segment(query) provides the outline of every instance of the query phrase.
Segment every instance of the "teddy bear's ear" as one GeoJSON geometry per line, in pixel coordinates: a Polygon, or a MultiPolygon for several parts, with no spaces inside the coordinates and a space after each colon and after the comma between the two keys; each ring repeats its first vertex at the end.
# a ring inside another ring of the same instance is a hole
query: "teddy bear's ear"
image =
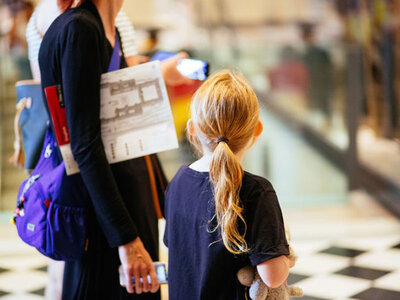
{"type": "Polygon", "coordinates": [[[289,244],[289,254],[288,258],[296,262],[298,258],[298,256],[291,246],[289,244]]]}
{"type": "Polygon", "coordinates": [[[245,286],[250,287],[255,277],[255,271],[254,267],[250,266],[245,266],[247,267],[244,267],[238,271],[237,276],[240,283],[245,286]]]}
{"type": "Polygon", "coordinates": [[[287,242],[289,243],[291,239],[291,236],[289,227],[285,226],[285,231],[287,242]]]}
{"type": "Polygon", "coordinates": [[[303,291],[300,287],[294,286],[289,286],[289,292],[290,296],[295,297],[303,297],[303,291]]]}

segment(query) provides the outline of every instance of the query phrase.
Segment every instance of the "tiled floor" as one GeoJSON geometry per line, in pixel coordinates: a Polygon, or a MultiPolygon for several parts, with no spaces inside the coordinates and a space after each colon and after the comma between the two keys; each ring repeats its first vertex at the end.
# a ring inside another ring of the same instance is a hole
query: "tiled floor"
{"type": "MultiPolygon", "coordinates": [[[[350,200],[348,204],[335,205],[309,209],[285,209],[285,215],[291,230],[293,246],[300,258],[292,270],[288,282],[299,286],[304,290],[306,300],[332,299],[337,300],[353,299],[368,300],[400,300],[400,223],[393,217],[373,202],[362,192],[350,194],[350,200]]],[[[46,268],[47,260],[32,249],[20,242],[13,228],[2,219],[0,227],[0,300],[36,300],[43,299],[44,287],[47,281],[46,268]]],[[[165,261],[167,253],[164,247],[161,252],[165,261]]],[[[163,299],[167,299],[165,287],[163,299]]]]}
{"type": "MultiPolygon", "coordinates": [[[[400,299],[400,268],[394,261],[400,261],[400,249],[395,248],[400,239],[400,235],[391,237],[395,244],[387,244],[384,249],[376,250],[374,244],[382,244],[388,237],[374,237],[374,242],[369,248],[361,247],[358,242],[363,243],[363,240],[355,239],[352,248],[344,247],[333,244],[321,250],[316,247],[312,252],[307,255],[301,256],[298,263],[293,270],[289,278],[289,283],[302,287],[306,296],[305,299],[360,299],[365,300],[380,299],[390,300],[400,299]],[[372,259],[375,263],[373,268],[364,262],[372,259]],[[385,264],[386,257],[394,262],[391,266],[385,264]]],[[[365,239],[372,241],[369,237],[365,239]]]]}
{"type": "Polygon", "coordinates": [[[43,299],[44,288],[47,283],[48,279],[46,271],[47,269],[47,259],[31,248],[22,243],[17,236],[14,228],[6,222],[3,213],[1,222],[0,231],[0,299],[3,300],[36,300],[43,299]]]}
{"type": "Polygon", "coordinates": [[[296,265],[292,270],[288,281],[303,288],[305,296],[303,299],[325,299],[396,300],[400,299],[400,222],[384,210],[363,192],[355,192],[350,194],[348,204],[302,210],[286,210],[287,220],[292,232],[294,249],[299,253],[299,259],[296,265]]]}

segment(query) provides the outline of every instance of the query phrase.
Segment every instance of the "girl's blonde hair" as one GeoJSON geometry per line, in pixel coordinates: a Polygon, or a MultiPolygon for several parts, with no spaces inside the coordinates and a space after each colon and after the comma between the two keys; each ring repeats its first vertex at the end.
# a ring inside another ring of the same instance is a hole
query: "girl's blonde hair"
{"type": "Polygon", "coordinates": [[[247,252],[248,248],[244,237],[246,230],[246,223],[242,215],[243,209],[240,202],[239,194],[244,172],[240,163],[235,155],[252,142],[259,118],[259,109],[258,100],[253,90],[243,75],[227,70],[223,70],[208,78],[193,96],[190,108],[190,114],[197,135],[188,135],[189,140],[200,154],[205,146],[213,152],[210,170],[210,180],[214,187],[215,207],[215,216],[217,220],[216,230],[220,226],[223,243],[229,252],[236,254],[247,252]],[[244,224],[244,233],[239,232],[239,220],[244,224]]]}

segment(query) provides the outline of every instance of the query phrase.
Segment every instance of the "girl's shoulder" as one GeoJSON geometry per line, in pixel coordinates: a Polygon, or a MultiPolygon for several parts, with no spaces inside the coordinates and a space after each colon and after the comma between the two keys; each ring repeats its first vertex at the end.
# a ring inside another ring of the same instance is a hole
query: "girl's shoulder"
{"type": "MultiPolygon", "coordinates": [[[[240,194],[246,198],[250,198],[254,199],[254,196],[262,194],[275,193],[273,186],[269,180],[263,177],[245,171],[243,176],[241,189],[240,194]]],[[[185,183],[187,184],[191,182],[198,181],[209,181],[209,172],[203,172],[195,170],[186,165],[182,165],[178,170],[170,182],[169,186],[170,185],[180,184],[185,183]]]]}
{"type": "Polygon", "coordinates": [[[179,169],[174,177],[175,178],[182,178],[180,177],[189,178],[209,178],[209,172],[206,172],[198,171],[186,165],[182,165],[179,169]]]}
{"type": "Polygon", "coordinates": [[[206,184],[209,180],[209,172],[203,172],[197,171],[193,169],[186,165],[182,165],[178,170],[169,183],[167,187],[167,191],[178,189],[183,191],[184,190],[190,190],[195,184],[201,182],[206,184]]]}
{"type": "Polygon", "coordinates": [[[271,193],[269,192],[275,193],[275,191],[272,184],[269,180],[264,177],[250,173],[250,172],[245,171],[244,174],[242,182],[241,193],[252,194],[267,193],[271,193]]]}
{"type": "Polygon", "coordinates": [[[243,205],[245,210],[251,210],[254,208],[259,209],[257,208],[264,207],[269,209],[267,210],[280,210],[279,202],[274,188],[271,182],[267,179],[263,177],[247,172],[245,172],[242,183],[242,186],[240,192],[240,199],[243,205]]]}
{"type": "Polygon", "coordinates": [[[169,184],[169,186],[177,184],[182,184],[182,182],[188,183],[199,180],[204,180],[209,178],[209,173],[207,172],[200,172],[193,169],[186,165],[182,165],[178,170],[171,180],[169,184]]]}
{"type": "Polygon", "coordinates": [[[265,178],[249,173],[245,173],[240,199],[243,204],[243,216],[246,222],[247,229],[245,236],[246,241],[249,248],[249,258],[252,265],[255,266],[275,257],[289,254],[287,241],[285,235],[284,223],[281,209],[274,189],[271,183],[265,178]]]}

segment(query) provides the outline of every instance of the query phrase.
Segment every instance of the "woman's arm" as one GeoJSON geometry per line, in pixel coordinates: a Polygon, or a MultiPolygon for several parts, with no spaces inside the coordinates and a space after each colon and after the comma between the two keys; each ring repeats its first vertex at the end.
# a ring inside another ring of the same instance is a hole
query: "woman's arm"
{"type": "Polygon", "coordinates": [[[72,152],[79,166],[81,175],[90,195],[98,221],[111,247],[115,247],[129,243],[137,237],[137,229],[123,201],[112,172],[107,160],[101,138],[100,109],[100,84],[104,51],[100,34],[96,26],[77,18],[66,25],[60,38],[60,47],[59,51],[62,74],[61,82],[66,109],[67,122],[70,134],[72,152]]]}

